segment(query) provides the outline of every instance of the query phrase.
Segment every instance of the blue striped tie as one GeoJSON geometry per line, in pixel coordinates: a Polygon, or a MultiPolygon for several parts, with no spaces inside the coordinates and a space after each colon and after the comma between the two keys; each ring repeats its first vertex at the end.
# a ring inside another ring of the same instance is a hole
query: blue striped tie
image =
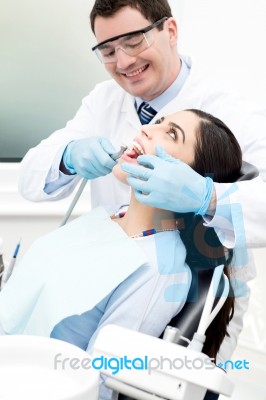
{"type": "Polygon", "coordinates": [[[138,112],[139,118],[142,125],[144,124],[148,124],[156,114],[157,113],[148,103],[144,102],[140,105],[138,112]]]}

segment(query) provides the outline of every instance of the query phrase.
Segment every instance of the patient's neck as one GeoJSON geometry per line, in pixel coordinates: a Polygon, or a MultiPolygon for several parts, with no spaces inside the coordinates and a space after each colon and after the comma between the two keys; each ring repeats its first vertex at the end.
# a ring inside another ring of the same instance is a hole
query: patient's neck
{"type": "Polygon", "coordinates": [[[127,234],[129,236],[134,236],[140,234],[142,231],[154,228],[157,230],[172,229],[176,229],[176,221],[175,216],[173,212],[160,209],[152,207],[142,204],[137,201],[133,192],[132,191],[130,204],[126,214],[122,219],[116,220],[119,224],[127,234]]]}

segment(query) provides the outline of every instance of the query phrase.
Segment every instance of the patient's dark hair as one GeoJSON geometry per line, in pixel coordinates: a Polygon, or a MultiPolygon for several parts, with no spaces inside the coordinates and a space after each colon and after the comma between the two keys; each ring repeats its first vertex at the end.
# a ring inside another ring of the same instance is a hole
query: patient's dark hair
{"type": "MultiPolygon", "coordinates": [[[[124,7],[128,6],[134,9],[136,9],[142,14],[144,18],[153,23],[164,17],[171,17],[172,15],[171,9],[167,0],[96,0],[90,14],[90,18],[91,28],[94,33],[95,18],[98,16],[106,18],[114,16],[118,11],[124,7]]],[[[160,30],[164,27],[161,25],[157,28],[160,30]]]]}
{"type": "Polygon", "coordinates": [[[211,115],[200,110],[186,110],[193,112],[199,119],[199,125],[196,134],[195,156],[193,164],[191,166],[195,171],[204,176],[210,176],[216,182],[224,182],[228,183],[235,182],[240,176],[240,171],[242,163],[242,153],[239,144],[230,129],[219,119],[211,115]]]}
{"type": "MultiPolygon", "coordinates": [[[[194,170],[203,176],[209,176],[216,182],[221,182],[228,183],[235,182],[241,175],[242,156],[241,149],[235,137],[228,127],[220,120],[209,114],[199,110],[191,109],[189,111],[195,114],[199,119],[199,124],[196,133],[195,155],[194,160],[191,166],[194,170]]],[[[233,254],[232,250],[225,250],[221,244],[213,228],[206,228],[203,224],[203,218],[190,213],[179,215],[184,229],[180,229],[180,234],[187,251],[187,256],[186,261],[195,277],[198,270],[205,270],[212,269],[221,264],[226,266],[225,271],[226,275],[230,277],[230,270],[229,265],[232,259],[233,254]]],[[[206,340],[203,351],[211,357],[215,359],[222,342],[227,333],[227,325],[233,316],[234,310],[234,298],[232,288],[224,305],[209,327],[206,332],[206,340]]]]}

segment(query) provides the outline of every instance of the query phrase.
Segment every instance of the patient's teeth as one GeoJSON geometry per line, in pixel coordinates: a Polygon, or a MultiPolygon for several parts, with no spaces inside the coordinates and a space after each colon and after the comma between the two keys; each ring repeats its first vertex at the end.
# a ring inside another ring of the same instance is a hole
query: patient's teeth
{"type": "Polygon", "coordinates": [[[141,146],[138,142],[134,141],[133,140],[132,146],[133,144],[133,147],[139,155],[143,155],[144,153],[144,152],[141,146]]]}

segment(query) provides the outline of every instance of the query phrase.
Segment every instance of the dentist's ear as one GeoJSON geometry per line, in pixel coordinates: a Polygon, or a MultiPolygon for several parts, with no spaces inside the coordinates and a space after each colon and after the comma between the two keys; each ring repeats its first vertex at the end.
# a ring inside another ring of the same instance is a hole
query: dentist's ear
{"type": "Polygon", "coordinates": [[[171,17],[170,17],[165,23],[168,29],[170,41],[171,43],[172,44],[176,46],[177,45],[178,37],[178,28],[177,23],[175,18],[171,17]]]}

